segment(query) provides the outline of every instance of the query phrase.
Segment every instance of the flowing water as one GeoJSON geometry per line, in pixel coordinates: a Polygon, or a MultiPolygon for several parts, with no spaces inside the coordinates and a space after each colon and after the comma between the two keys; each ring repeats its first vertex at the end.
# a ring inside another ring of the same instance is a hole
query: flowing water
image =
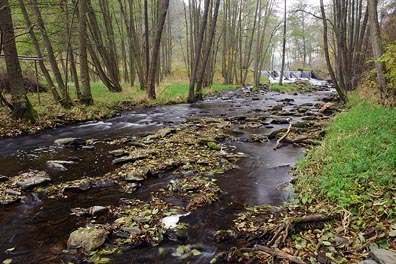
{"type": "MultiPolygon", "coordinates": [[[[107,152],[115,148],[110,145],[98,143],[93,150],[78,150],[54,146],[54,139],[69,137],[103,140],[142,134],[155,131],[163,127],[176,126],[192,116],[237,116],[252,115],[256,111],[265,112],[288,99],[294,99],[284,110],[299,105],[320,103],[322,99],[333,93],[327,90],[292,95],[266,91],[251,92],[249,87],[235,91],[229,91],[216,96],[211,96],[201,103],[163,106],[127,112],[108,120],[87,123],[43,131],[38,134],[0,140],[0,175],[11,177],[31,169],[46,170],[54,183],[92,176],[99,176],[115,169],[107,152]],[[65,172],[48,171],[45,161],[54,160],[80,160],[77,164],[65,172]]],[[[189,223],[188,239],[186,243],[191,244],[200,249],[202,255],[181,260],[173,254],[178,245],[176,242],[165,241],[158,247],[127,249],[121,254],[111,256],[111,263],[198,263],[208,263],[220,251],[229,245],[225,244],[216,244],[212,239],[212,235],[217,231],[231,226],[233,218],[247,205],[279,205],[288,199],[291,194],[276,188],[278,184],[290,181],[289,171],[301,155],[304,149],[289,146],[273,151],[274,141],[263,143],[248,143],[242,140],[229,142],[236,151],[246,153],[247,157],[238,162],[240,169],[228,171],[224,175],[216,176],[218,185],[225,192],[215,204],[195,211],[190,215],[182,218],[183,222],[189,223]]],[[[83,259],[83,255],[71,255],[64,252],[69,234],[77,228],[85,224],[86,219],[71,215],[70,208],[83,207],[117,205],[121,197],[131,198],[148,199],[150,192],[166,186],[171,176],[159,178],[150,178],[133,194],[122,193],[115,187],[96,189],[81,193],[70,193],[67,198],[51,199],[36,193],[28,193],[26,198],[22,203],[0,207],[0,261],[11,258],[14,263],[76,263],[83,259]]],[[[273,128],[262,128],[243,131],[241,138],[246,137],[253,133],[269,134],[272,130],[281,128],[287,125],[274,125],[273,128]]],[[[294,123],[299,117],[292,117],[294,123]]],[[[313,113],[319,109],[312,108],[313,113]]]]}

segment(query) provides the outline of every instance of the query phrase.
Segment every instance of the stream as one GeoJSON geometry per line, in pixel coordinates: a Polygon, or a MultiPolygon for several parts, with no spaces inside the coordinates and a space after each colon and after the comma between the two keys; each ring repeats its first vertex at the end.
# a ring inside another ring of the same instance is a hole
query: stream
{"type": "MultiPolygon", "coordinates": [[[[144,135],[166,127],[176,127],[191,117],[223,116],[249,116],[259,112],[271,115],[270,109],[281,104],[286,111],[302,106],[309,107],[309,112],[316,114],[319,110],[317,105],[323,105],[323,99],[333,95],[333,89],[323,89],[311,92],[289,94],[262,90],[254,92],[249,88],[244,88],[234,91],[227,91],[215,96],[208,96],[202,103],[162,106],[126,112],[107,120],[79,124],[61,128],[44,130],[38,134],[12,138],[0,139],[0,174],[10,178],[30,169],[47,171],[53,184],[88,177],[99,176],[114,170],[117,165],[113,165],[108,153],[117,147],[99,142],[135,135],[144,135]],[[98,140],[93,150],[65,148],[53,144],[56,139],[69,137],[98,140]],[[65,171],[54,171],[49,169],[45,162],[49,160],[71,160],[80,161],[65,171]]],[[[233,218],[247,205],[280,205],[292,196],[292,191],[279,190],[277,186],[291,179],[289,171],[305,150],[289,145],[274,151],[275,140],[261,143],[242,140],[253,134],[269,134],[273,131],[287,126],[287,124],[269,124],[268,126],[241,130],[237,140],[225,142],[236,151],[244,153],[248,156],[240,159],[237,164],[241,168],[228,171],[223,174],[214,176],[218,185],[223,192],[218,201],[211,205],[197,209],[188,216],[181,218],[181,222],[189,223],[187,243],[193,245],[203,253],[198,256],[191,256],[185,259],[175,256],[174,252],[179,243],[165,240],[157,247],[146,247],[123,250],[122,254],[109,255],[110,263],[207,263],[220,252],[229,246],[227,242],[219,244],[213,241],[213,235],[217,230],[231,227],[233,218]]],[[[19,203],[0,207],[0,261],[12,259],[14,263],[83,263],[83,254],[71,254],[65,251],[67,239],[72,231],[86,224],[86,219],[71,215],[71,208],[79,207],[86,208],[97,205],[107,206],[118,204],[121,198],[137,198],[141,200],[148,199],[150,193],[166,186],[171,178],[171,174],[158,178],[148,178],[137,191],[131,194],[121,193],[116,186],[69,194],[63,198],[50,199],[39,193],[27,192],[25,199],[19,203]]],[[[302,117],[292,116],[282,116],[282,118],[291,118],[293,123],[300,121],[302,117]]]]}

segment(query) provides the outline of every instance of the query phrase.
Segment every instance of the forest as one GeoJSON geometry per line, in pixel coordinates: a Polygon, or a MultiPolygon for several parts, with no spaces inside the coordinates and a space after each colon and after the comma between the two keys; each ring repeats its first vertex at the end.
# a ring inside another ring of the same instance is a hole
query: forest
{"type": "Polygon", "coordinates": [[[5,239],[0,244],[0,261],[6,263],[234,263],[396,263],[396,109],[396,2],[389,0],[254,0],[60,0],[0,0],[0,236],[5,239]]]}

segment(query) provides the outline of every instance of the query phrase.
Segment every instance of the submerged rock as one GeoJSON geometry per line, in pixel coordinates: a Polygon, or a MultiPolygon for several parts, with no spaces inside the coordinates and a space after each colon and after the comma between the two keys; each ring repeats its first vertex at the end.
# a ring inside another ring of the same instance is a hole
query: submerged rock
{"type": "Polygon", "coordinates": [[[76,249],[81,248],[87,253],[100,247],[105,243],[108,233],[105,229],[98,227],[91,227],[87,228],[81,228],[71,233],[67,242],[67,247],[70,249],[76,249]]]}
{"type": "Polygon", "coordinates": [[[63,138],[57,139],[53,142],[57,145],[62,146],[67,146],[71,147],[82,146],[86,144],[86,141],[80,138],[73,138],[69,137],[71,138],[63,138]]]}
{"type": "Polygon", "coordinates": [[[140,154],[142,155],[133,156],[129,156],[117,158],[112,161],[113,164],[122,164],[130,162],[133,162],[137,160],[143,159],[148,157],[148,155],[146,154],[140,154]]]}
{"type": "Polygon", "coordinates": [[[76,163],[72,161],[54,160],[50,160],[46,162],[46,164],[49,168],[57,170],[61,170],[64,171],[68,169],[63,165],[73,164],[76,163]]]}

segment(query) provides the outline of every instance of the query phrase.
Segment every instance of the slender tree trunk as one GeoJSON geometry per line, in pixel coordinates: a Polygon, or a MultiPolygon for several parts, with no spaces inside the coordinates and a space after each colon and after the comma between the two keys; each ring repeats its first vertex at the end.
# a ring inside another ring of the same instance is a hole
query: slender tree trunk
{"type": "Polygon", "coordinates": [[[0,0],[0,29],[7,70],[8,78],[10,84],[11,94],[12,117],[18,119],[23,119],[34,123],[36,118],[36,113],[27,96],[24,87],[22,72],[19,62],[15,41],[15,37],[12,18],[8,0],[0,0]]]}
{"type": "Polygon", "coordinates": [[[345,92],[344,87],[340,87],[337,80],[331,64],[330,56],[329,55],[328,40],[327,33],[328,35],[327,23],[327,19],[324,7],[323,0],[320,0],[320,7],[322,15],[323,27],[323,35],[324,51],[328,70],[330,74],[332,80],[334,84],[340,98],[343,102],[347,101],[346,93],[345,92]]]}
{"type": "Polygon", "coordinates": [[[169,0],[161,0],[161,7],[154,38],[152,54],[151,59],[150,71],[149,78],[147,83],[146,90],[147,95],[150,99],[154,99],[156,98],[155,89],[155,84],[156,76],[158,69],[159,66],[158,61],[159,54],[162,34],[169,6],[169,0]]]}
{"type": "Polygon", "coordinates": [[[65,107],[70,107],[71,105],[71,100],[62,77],[54,54],[54,51],[43,20],[38,5],[37,0],[31,0],[33,10],[35,14],[37,20],[37,24],[40,30],[47,50],[49,62],[50,62],[53,73],[55,77],[56,82],[62,94],[62,99],[61,104],[65,107]]]}
{"type": "Polygon", "coordinates": [[[188,102],[194,102],[196,99],[194,93],[195,85],[197,77],[198,69],[201,57],[201,53],[203,42],[205,30],[206,28],[209,9],[209,1],[211,0],[205,0],[203,18],[200,27],[198,38],[198,42],[196,43],[194,64],[192,69],[191,78],[189,86],[189,91],[188,102]]]}
{"type": "Polygon", "coordinates": [[[279,84],[282,85],[283,85],[283,80],[285,65],[286,44],[286,34],[287,16],[287,0],[284,0],[284,16],[283,33],[283,37],[282,54],[282,63],[280,77],[279,84]]]}
{"type": "Polygon", "coordinates": [[[79,0],[79,28],[78,26],[79,34],[79,48],[80,70],[80,75],[82,87],[82,93],[81,97],[80,102],[86,105],[93,105],[93,100],[91,92],[90,84],[88,67],[87,50],[87,28],[86,24],[87,20],[87,0],[79,0]]]}
{"type": "MultiPolygon", "coordinates": [[[[32,39],[33,44],[37,57],[42,58],[43,58],[43,55],[40,49],[39,43],[35,33],[33,29],[33,26],[25,6],[24,0],[19,0],[19,4],[23,15],[25,20],[26,25],[29,30],[29,34],[31,39],[32,39]]],[[[56,89],[53,81],[48,70],[45,65],[43,60],[39,60],[38,62],[41,70],[44,76],[48,86],[49,87],[53,97],[56,102],[59,103],[61,102],[61,98],[57,90],[56,89]]]]}
{"type": "Polygon", "coordinates": [[[385,64],[379,60],[383,53],[383,49],[382,45],[381,34],[378,20],[377,5],[377,0],[368,0],[369,15],[370,27],[370,32],[373,52],[373,56],[376,69],[377,76],[377,80],[380,93],[382,102],[385,105],[387,97],[387,91],[386,82],[384,74],[385,70],[385,64]]]}
{"type": "Polygon", "coordinates": [[[203,100],[202,89],[202,84],[207,66],[208,61],[212,48],[213,45],[216,27],[218,15],[220,4],[220,0],[216,0],[213,16],[213,20],[212,21],[209,35],[208,44],[206,49],[204,52],[203,62],[201,68],[198,78],[198,80],[196,90],[196,94],[195,99],[198,100],[203,100]]]}

